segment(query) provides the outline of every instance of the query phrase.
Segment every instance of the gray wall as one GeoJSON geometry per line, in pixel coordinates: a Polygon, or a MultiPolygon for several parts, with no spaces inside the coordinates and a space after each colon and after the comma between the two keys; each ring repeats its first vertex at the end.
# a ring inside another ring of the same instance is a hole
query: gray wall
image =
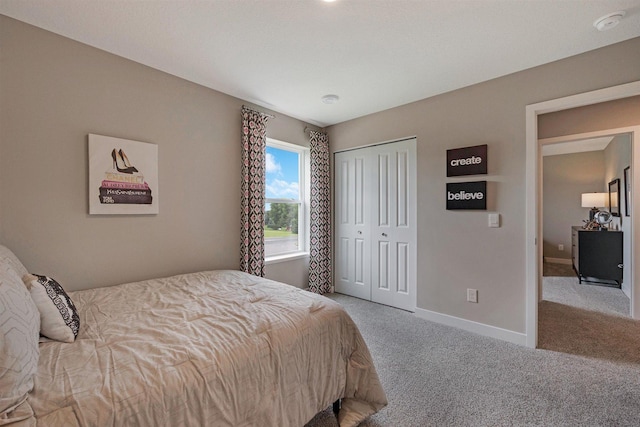
{"type": "Polygon", "coordinates": [[[333,126],[328,129],[333,151],[413,135],[417,135],[418,199],[418,283],[417,307],[435,312],[523,333],[525,329],[525,145],[525,105],[640,80],[640,37],[625,42],[378,113],[333,126]],[[501,213],[502,227],[495,229],[487,228],[487,212],[445,211],[445,184],[454,180],[446,178],[445,158],[447,149],[488,143],[488,176],[470,176],[469,180],[488,179],[489,210],[501,213]],[[479,304],[471,304],[465,301],[467,287],[479,289],[479,304]]]}
{"type": "Polygon", "coordinates": [[[623,281],[622,288],[627,296],[631,297],[631,267],[631,217],[625,217],[624,184],[623,172],[626,167],[631,165],[632,153],[631,138],[631,134],[623,134],[615,137],[607,147],[604,152],[605,178],[605,186],[608,192],[608,183],[615,179],[620,179],[619,208],[620,216],[613,219],[610,225],[611,228],[623,231],[623,246],[624,260],[623,281]]]}
{"type": "MultiPolygon", "coordinates": [[[[618,128],[637,125],[640,123],[640,95],[616,100],[540,115],[538,119],[538,137],[542,139],[618,128]]],[[[631,52],[628,56],[635,56],[631,52]]]]}
{"type": "MultiPolygon", "coordinates": [[[[30,271],[56,277],[69,291],[200,270],[239,267],[240,145],[241,108],[243,101],[0,15],[0,101],[0,242],[13,250],[30,271]],[[88,216],[88,182],[87,137],[89,132],[157,144],[159,153],[160,214],[152,216],[88,216]]],[[[280,114],[268,124],[268,137],[307,146],[308,139],[303,132],[305,123],[280,114]]],[[[267,266],[267,275],[298,286],[307,286],[306,259],[267,266]]]]}
{"type": "Polygon", "coordinates": [[[590,208],[581,208],[581,194],[591,192],[606,192],[605,175],[604,150],[579,153],[547,156],[543,157],[543,257],[548,258],[557,258],[571,260],[571,226],[583,225],[583,220],[588,220],[590,208]],[[564,251],[558,250],[558,244],[564,244],[564,251]]]}

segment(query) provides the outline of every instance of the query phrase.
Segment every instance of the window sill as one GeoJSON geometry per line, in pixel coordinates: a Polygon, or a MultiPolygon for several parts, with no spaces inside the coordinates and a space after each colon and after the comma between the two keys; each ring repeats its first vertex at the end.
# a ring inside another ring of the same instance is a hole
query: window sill
{"type": "Polygon", "coordinates": [[[309,252],[296,252],[274,256],[269,257],[265,259],[265,265],[275,264],[278,263],[291,261],[305,258],[309,256],[309,252]]]}

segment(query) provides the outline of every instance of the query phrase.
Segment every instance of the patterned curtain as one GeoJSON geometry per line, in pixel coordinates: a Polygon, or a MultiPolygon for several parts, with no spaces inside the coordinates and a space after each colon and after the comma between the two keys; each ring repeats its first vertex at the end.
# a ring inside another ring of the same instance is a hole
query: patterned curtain
{"type": "Polygon", "coordinates": [[[310,195],[310,250],[309,273],[309,287],[312,292],[323,294],[332,290],[331,242],[330,182],[330,167],[329,144],[328,136],[324,133],[311,130],[310,137],[310,172],[311,176],[310,195]]]}
{"type": "Polygon", "coordinates": [[[241,254],[240,270],[257,276],[264,277],[264,231],[265,174],[266,124],[270,116],[250,109],[243,105],[242,112],[242,173],[241,196],[241,254]]]}

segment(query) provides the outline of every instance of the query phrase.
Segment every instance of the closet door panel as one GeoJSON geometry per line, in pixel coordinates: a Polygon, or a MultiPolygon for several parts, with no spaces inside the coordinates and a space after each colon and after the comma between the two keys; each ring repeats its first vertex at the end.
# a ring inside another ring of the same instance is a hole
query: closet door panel
{"type": "Polygon", "coordinates": [[[381,203],[373,221],[372,238],[374,242],[374,260],[386,262],[385,270],[373,268],[372,285],[372,301],[412,311],[415,311],[416,291],[416,205],[415,140],[409,140],[376,147],[375,157],[380,164],[386,163],[387,167],[378,169],[382,172],[374,180],[379,191],[376,197],[381,203]],[[388,214],[387,218],[382,217],[384,213],[388,214]]]}
{"type": "Polygon", "coordinates": [[[376,200],[373,201],[377,206],[377,213],[376,217],[378,226],[389,226],[390,206],[390,196],[389,192],[390,188],[389,163],[389,153],[380,153],[376,156],[376,160],[378,167],[378,174],[374,178],[374,182],[377,182],[377,186],[378,188],[376,200]]]}
{"type": "Polygon", "coordinates": [[[367,192],[367,180],[368,162],[367,153],[355,151],[336,153],[334,158],[335,166],[335,171],[336,229],[335,241],[340,243],[336,245],[335,291],[364,299],[370,299],[371,289],[371,261],[369,221],[369,196],[367,192]]]}
{"type": "Polygon", "coordinates": [[[416,139],[336,153],[334,157],[335,189],[335,222],[336,262],[335,285],[338,292],[411,311],[415,310],[416,290],[416,139]]]}
{"type": "Polygon", "coordinates": [[[389,273],[390,259],[389,241],[378,241],[378,248],[377,252],[378,256],[377,263],[377,268],[376,281],[378,290],[388,291],[390,286],[389,273]]]}
{"type": "Polygon", "coordinates": [[[396,256],[397,254],[397,259],[396,263],[398,267],[397,270],[397,292],[402,293],[408,293],[409,286],[408,285],[408,270],[409,266],[408,262],[409,254],[409,244],[404,242],[398,242],[397,245],[396,256]]]}

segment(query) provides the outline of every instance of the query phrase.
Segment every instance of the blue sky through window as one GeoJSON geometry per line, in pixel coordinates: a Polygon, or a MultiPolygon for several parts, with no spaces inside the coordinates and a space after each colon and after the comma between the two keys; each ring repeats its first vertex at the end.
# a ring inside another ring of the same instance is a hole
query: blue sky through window
{"type": "Polygon", "coordinates": [[[266,198],[299,199],[299,154],[297,153],[269,146],[266,146],[266,198]]]}

